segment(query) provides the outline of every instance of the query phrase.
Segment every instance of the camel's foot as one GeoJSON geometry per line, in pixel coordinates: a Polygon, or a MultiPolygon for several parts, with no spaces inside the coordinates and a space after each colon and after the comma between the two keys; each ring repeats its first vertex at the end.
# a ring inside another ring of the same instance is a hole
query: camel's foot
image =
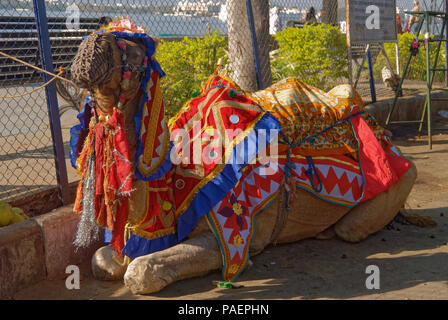
{"type": "Polygon", "coordinates": [[[124,277],[125,285],[130,289],[133,294],[145,294],[157,292],[173,282],[184,279],[204,275],[211,271],[219,269],[221,265],[221,256],[216,239],[212,233],[206,232],[173,247],[167,249],[134,259],[129,265],[124,277]]]}
{"type": "Polygon", "coordinates": [[[99,248],[92,257],[91,265],[93,274],[96,279],[101,280],[119,280],[123,279],[127,266],[123,261],[123,259],[118,257],[117,253],[110,245],[99,248]]]}
{"type": "Polygon", "coordinates": [[[332,226],[327,229],[321,232],[315,236],[315,239],[322,240],[328,240],[333,238],[336,234],[333,226],[332,226]]]}
{"type": "Polygon", "coordinates": [[[363,240],[372,234],[382,229],[393,220],[405,202],[413,186],[417,176],[417,168],[413,165],[400,179],[397,183],[388,190],[380,194],[375,197],[364,202],[354,208],[346,215],[335,224],[335,231],[338,236],[344,240],[350,242],[358,242],[363,240]]]}

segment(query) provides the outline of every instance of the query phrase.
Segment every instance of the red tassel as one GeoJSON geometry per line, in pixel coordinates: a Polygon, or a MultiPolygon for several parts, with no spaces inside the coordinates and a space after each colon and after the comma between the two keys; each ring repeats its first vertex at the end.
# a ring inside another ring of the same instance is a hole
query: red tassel
{"type": "Polygon", "coordinates": [[[104,162],[104,149],[105,141],[104,124],[98,123],[95,127],[95,180],[95,202],[94,200],[96,218],[99,225],[105,227],[106,225],[106,217],[104,216],[105,210],[101,210],[104,206],[104,170],[103,166],[104,162]]]}
{"type": "Polygon", "coordinates": [[[129,211],[129,198],[121,198],[117,205],[116,210],[116,218],[114,224],[114,228],[111,241],[111,247],[117,251],[119,257],[123,256],[122,255],[121,251],[124,245],[124,239],[125,227],[127,222],[129,211]]]}
{"type": "Polygon", "coordinates": [[[132,190],[132,168],[130,160],[130,155],[129,146],[126,135],[124,131],[124,123],[122,114],[115,109],[113,114],[107,123],[112,127],[113,137],[113,144],[114,152],[113,156],[114,162],[110,171],[109,184],[109,188],[112,187],[115,194],[114,195],[117,200],[111,245],[117,252],[119,256],[122,256],[121,251],[124,244],[124,234],[129,212],[129,200],[132,190]]]}

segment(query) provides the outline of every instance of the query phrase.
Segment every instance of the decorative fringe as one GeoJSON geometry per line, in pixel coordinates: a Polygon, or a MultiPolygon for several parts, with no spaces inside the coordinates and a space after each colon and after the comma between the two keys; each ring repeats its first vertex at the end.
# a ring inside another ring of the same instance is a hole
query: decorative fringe
{"type": "Polygon", "coordinates": [[[88,158],[88,176],[82,180],[83,186],[82,209],[81,218],[78,225],[78,228],[74,242],[75,247],[88,247],[94,240],[98,240],[99,236],[99,228],[96,222],[95,209],[94,203],[95,189],[95,168],[94,164],[95,160],[94,154],[88,158]]]}

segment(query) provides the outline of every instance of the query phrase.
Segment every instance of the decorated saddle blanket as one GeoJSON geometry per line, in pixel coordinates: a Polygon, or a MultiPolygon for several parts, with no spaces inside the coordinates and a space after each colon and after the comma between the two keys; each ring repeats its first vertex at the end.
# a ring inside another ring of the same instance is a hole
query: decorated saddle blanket
{"type": "Polygon", "coordinates": [[[363,103],[359,95],[348,86],[339,86],[327,94],[318,89],[308,86],[296,79],[289,78],[265,90],[246,95],[279,120],[281,128],[278,153],[269,155],[266,161],[259,161],[255,164],[249,164],[242,169],[243,175],[235,186],[206,216],[219,242],[223,259],[223,278],[233,282],[244,269],[248,262],[250,242],[256,231],[254,225],[257,215],[262,213],[278,196],[281,187],[289,180],[296,186],[312,193],[323,200],[345,206],[352,207],[375,196],[391,187],[410,167],[410,163],[402,157],[385,134],[385,130],[377,124],[373,117],[362,112],[363,103]]]}
{"type": "Polygon", "coordinates": [[[249,245],[256,231],[254,226],[257,215],[262,214],[279,195],[280,190],[285,183],[289,165],[291,179],[295,186],[312,193],[323,200],[343,206],[352,207],[375,196],[391,187],[410,167],[410,163],[402,157],[396,148],[392,146],[388,138],[384,137],[384,144],[390,145],[391,153],[386,153],[366,123],[358,117],[352,120],[355,134],[361,142],[358,148],[359,161],[355,161],[351,156],[343,155],[314,156],[312,157],[299,155],[299,150],[294,150],[287,159],[287,146],[280,146],[278,157],[247,166],[242,169],[243,175],[235,186],[209,213],[207,217],[219,242],[223,260],[222,276],[225,280],[234,281],[241,273],[247,264],[249,257],[249,245]]]}
{"type": "MultiPolygon", "coordinates": [[[[298,144],[296,151],[302,155],[309,156],[336,154],[355,154],[358,149],[358,144],[351,125],[348,121],[342,122],[337,125],[333,124],[350,116],[353,106],[357,106],[361,112],[364,105],[360,95],[348,85],[340,85],[327,93],[317,88],[308,85],[295,78],[287,78],[266,89],[251,93],[246,93],[247,96],[276,117],[280,122],[282,128],[281,135],[283,140],[292,144],[298,144]],[[305,138],[316,135],[313,139],[304,140],[305,138]]],[[[364,118],[378,139],[384,135],[384,129],[378,125],[374,119],[367,114],[362,114],[364,118]]]]}

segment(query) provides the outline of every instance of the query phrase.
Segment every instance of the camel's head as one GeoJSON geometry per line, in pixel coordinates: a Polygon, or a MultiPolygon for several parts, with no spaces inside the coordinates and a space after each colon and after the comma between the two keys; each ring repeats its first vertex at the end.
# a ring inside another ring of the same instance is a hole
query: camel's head
{"type": "Polygon", "coordinates": [[[145,48],[144,44],[138,39],[129,40],[116,37],[114,34],[107,32],[101,33],[93,33],[81,43],[77,54],[72,65],[71,69],[73,80],[79,87],[88,89],[95,99],[98,107],[104,113],[108,114],[112,112],[113,108],[117,106],[120,100],[125,100],[133,99],[138,92],[141,84],[141,80],[144,72],[145,48]]]}

